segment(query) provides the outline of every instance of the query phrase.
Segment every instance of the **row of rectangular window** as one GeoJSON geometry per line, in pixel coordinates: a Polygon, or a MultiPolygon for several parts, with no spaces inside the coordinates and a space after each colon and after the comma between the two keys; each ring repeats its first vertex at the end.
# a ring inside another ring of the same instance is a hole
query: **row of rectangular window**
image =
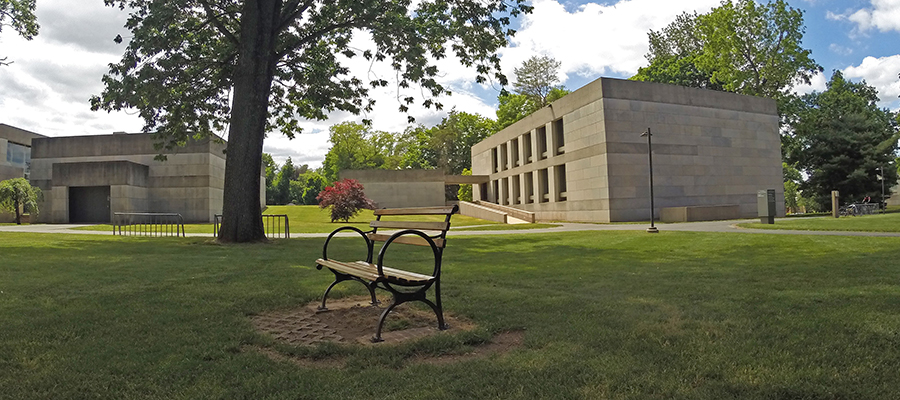
{"type": "MultiPolygon", "coordinates": [[[[491,181],[492,191],[496,197],[496,203],[502,205],[512,205],[542,203],[554,201],[551,195],[549,178],[551,169],[546,168],[535,171],[491,181]],[[537,176],[537,185],[535,185],[534,178],[535,172],[537,176]],[[510,178],[513,182],[510,188],[510,178]],[[521,185],[524,180],[524,189],[521,185]],[[525,178],[520,180],[520,175],[525,178]],[[509,195],[512,190],[512,196],[509,195]]],[[[554,187],[555,201],[567,201],[567,189],[566,166],[564,164],[552,167],[554,178],[554,187]]],[[[481,200],[488,201],[488,183],[483,183],[480,188],[481,200]]]]}
{"type": "MultiPolygon", "coordinates": [[[[532,139],[532,132],[528,132],[498,146],[491,150],[491,161],[494,173],[496,173],[522,165],[534,162],[532,139]],[[520,143],[522,147],[521,160],[519,149],[520,143]]],[[[565,153],[565,137],[563,121],[561,117],[550,124],[552,143],[549,144],[553,154],[548,154],[548,138],[546,125],[539,127],[533,131],[536,137],[536,147],[535,151],[540,161],[551,156],[557,156],[565,153]]]]}

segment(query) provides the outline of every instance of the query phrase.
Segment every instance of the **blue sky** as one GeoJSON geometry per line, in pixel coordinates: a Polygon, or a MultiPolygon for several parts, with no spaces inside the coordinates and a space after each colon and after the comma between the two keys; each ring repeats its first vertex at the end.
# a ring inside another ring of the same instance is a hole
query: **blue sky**
{"type": "MultiPolygon", "coordinates": [[[[36,11],[42,32],[32,41],[26,42],[5,29],[0,36],[0,56],[7,56],[15,63],[0,69],[0,122],[50,136],[108,134],[114,131],[139,132],[143,123],[131,112],[90,112],[88,98],[102,90],[100,79],[110,63],[121,58],[124,47],[111,41],[116,34],[128,35],[122,27],[127,15],[114,8],[104,7],[102,0],[79,0],[78,7],[71,7],[72,0],[39,0],[36,11]]],[[[720,4],[720,0],[642,0],[596,1],[532,0],[536,12],[517,20],[519,31],[509,46],[499,51],[504,72],[511,77],[514,68],[533,55],[549,55],[562,62],[560,78],[568,89],[576,89],[599,77],[628,78],[646,63],[647,31],[661,29],[684,11],[704,13],[720,4]]],[[[794,88],[800,93],[823,89],[833,70],[840,70],[853,81],[865,80],[878,89],[883,108],[900,109],[900,0],[788,0],[789,5],[805,11],[804,19],[807,29],[803,44],[826,72],[814,79],[812,86],[794,88]]],[[[378,106],[365,117],[333,112],[326,121],[301,121],[306,133],[291,141],[274,132],[266,139],[265,148],[279,163],[290,156],[296,164],[320,165],[329,147],[327,132],[329,126],[349,120],[372,119],[377,130],[398,132],[407,127],[406,115],[399,112],[395,86],[373,94],[378,106]]],[[[421,124],[435,124],[452,108],[493,117],[499,88],[495,83],[480,86],[474,82],[474,72],[451,60],[443,60],[438,64],[442,72],[441,82],[453,90],[454,95],[443,99],[445,112],[414,108],[412,114],[421,124]]],[[[385,67],[369,69],[369,65],[358,60],[348,64],[357,75],[377,74],[389,79],[393,74],[385,67]]],[[[372,44],[367,37],[360,33],[353,43],[362,49],[372,44]]]]}

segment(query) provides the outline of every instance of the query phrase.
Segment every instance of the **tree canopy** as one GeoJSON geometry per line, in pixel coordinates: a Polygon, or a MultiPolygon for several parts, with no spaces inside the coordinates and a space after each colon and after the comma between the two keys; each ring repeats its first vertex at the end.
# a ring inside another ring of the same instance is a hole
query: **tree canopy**
{"type": "Polygon", "coordinates": [[[393,68],[402,112],[419,99],[421,106],[442,108],[438,97],[449,92],[438,81],[437,60],[451,56],[479,73],[475,81],[484,82],[490,77],[505,85],[496,50],[505,45],[513,31],[507,28],[511,17],[532,9],[522,0],[267,0],[104,0],[106,4],[132,10],[126,25],[132,35],[120,63],[112,64],[103,79],[105,91],[91,99],[93,109],[113,110],[135,108],[145,122],[144,131],[155,132],[162,147],[177,147],[189,137],[228,130],[228,156],[226,166],[223,219],[219,241],[247,241],[264,240],[259,200],[246,188],[258,186],[264,133],[277,130],[291,137],[302,131],[298,119],[324,120],[335,109],[356,114],[373,108],[368,90],[391,84],[383,77],[369,74],[364,77],[353,76],[346,63],[357,56],[369,61],[387,63],[393,68]],[[358,35],[369,40],[365,48],[351,47],[351,40],[358,35]]]}
{"type": "Polygon", "coordinates": [[[553,89],[561,89],[558,72],[562,63],[548,56],[533,56],[521,64],[522,66],[514,69],[515,79],[513,85],[516,93],[525,96],[538,105],[538,107],[542,107],[548,104],[548,97],[553,89]]]}
{"type": "MultiPolygon", "coordinates": [[[[30,40],[38,34],[39,26],[34,12],[36,5],[36,0],[0,0],[0,33],[2,33],[4,27],[9,26],[21,36],[27,40],[30,40]]],[[[5,56],[0,59],[0,66],[9,64],[5,56]]]]}
{"type": "Polygon", "coordinates": [[[767,97],[779,100],[790,96],[790,90],[797,82],[809,83],[812,76],[822,69],[811,57],[811,51],[802,47],[802,40],[805,30],[802,11],[789,7],[784,0],[770,1],[763,6],[752,0],[725,1],[707,14],[683,14],[662,30],[649,32],[650,51],[646,56],[650,64],[640,69],[632,79],[676,84],[767,97]]]}
{"type": "Polygon", "coordinates": [[[548,56],[532,56],[519,67],[515,69],[514,94],[503,90],[498,97],[499,106],[496,112],[498,127],[498,131],[518,121],[554,101],[570,93],[559,83],[558,72],[561,63],[548,56]]]}
{"type": "Polygon", "coordinates": [[[878,176],[884,176],[886,188],[893,187],[897,181],[897,168],[894,160],[897,149],[897,123],[895,114],[877,106],[878,98],[876,90],[864,82],[855,83],[845,79],[840,71],[836,71],[827,85],[827,90],[802,97],[803,105],[793,126],[793,145],[786,151],[787,159],[808,175],[808,179],[800,185],[801,189],[810,191],[820,204],[828,204],[831,190],[839,190],[843,202],[858,201],[864,197],[880,198],[881,186],[878,176]]]}
{"type": "Polygon", "coordinates": [[[15,224],[21,224],[21,212],[24,211],[29,213],[36,214],[40,211],[38,205],[42,200],[42,192],[39,188],[32,186],[25,178],[15,178],[0,182],[0,208],[15,213],[15,224]]]}

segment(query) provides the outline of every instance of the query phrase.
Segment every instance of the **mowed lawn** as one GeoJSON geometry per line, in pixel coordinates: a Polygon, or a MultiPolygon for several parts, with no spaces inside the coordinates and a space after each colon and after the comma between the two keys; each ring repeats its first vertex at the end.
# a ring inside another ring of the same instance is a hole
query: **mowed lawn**
{"type": "MultiPolygon", "coordinates": [[[[372,210],[363,210],[356,216],[346,223],[342,221],[331,222],[329,209],[323,209],[316,206],[302,205],[304,206],[270,206],[262,213],[268,215],[287,215],[291,233],[328,233],[341,226],[353,226],[365,230],[369,229],[369,222],[375,219],[372,210]]],[[[456,214],[452,217],[451,224],[454,227],[493,225],[495,229],[508,229],[506,225],[495,222],[456,214]]],[[[185,224],[185,233],[205,233],[212,234],[214,230],[213,224],[207,223],[203,224],[185,224]]],[[[430,221],[444,221],[443,216],[422,215],[424,216],[406,216],[403,220],[430,221]]],[[[112,231],[112,226],[108,224],[98,224],[74,229],[87,230],[112,231]]],[[[266,231],[284,232],[283,226],[279,224],[266,231]]],[[[532,228],[554,226],[556,225],[543,225],[541,226],[532,226],[532,228]]]]}
{"type": "Polygon", "coordinates": [[[738,224],[742,227],[758,229],[801,230],[846,231],[892,232],[900,232],[900,212],[895,211],[885,214],[877,214],[836,218],[829,216],[802,218],[777,218],[774,224],[748,223],[738,224]]]}
{"type": "MultiPolygon", "coordinates": [[[[292,308],[320,297],[332,274],[314,269],[314,260],[320,255],[322,239],[279,240],[270,244],[220,246],[202,238],[131,238],[85,235],[0,234],[0,398],[20,399],[129,398],[184,399],[531,399],[900,399],[900,238],[834,237],[664,232],[654,235],[638,232],[588,232],[451,238],[445,255],[443,292],[446,311],[480,326],[472,333],[453,331],[420,342],[395,346],[294,348],[254,332],[249,315],[292,308]],[[412,362],[418,355],[463,354],[498,332],[523,331],[524,345],[509,352],[453,363],[428,365],[412,362]],[[342,361],[322,368],[271,358],[253,349],[261,347],[283,354],[342,361]]],[[[361,285],[350,282],[339,287],[336,296],[362,294],[361,285]]],[[[418,255],[395,257],[397,263],[411,262],[418,255]]],[[[351,239],[339,239],[337,247],[352,245],[351,239]]],[[[334,255],[350,251],[336,247],[334,255]]]]}

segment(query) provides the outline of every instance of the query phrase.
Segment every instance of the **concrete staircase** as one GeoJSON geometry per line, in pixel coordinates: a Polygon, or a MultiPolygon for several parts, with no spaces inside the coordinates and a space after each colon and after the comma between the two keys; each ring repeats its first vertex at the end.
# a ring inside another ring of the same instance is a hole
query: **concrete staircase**
{"type": "Polygon", "coordinates": [[[464,215],[479,218],[491,221],[509,224],[534,223],[535,219],[534,213],[510,207],[487,202],[477,201],[471,202],[459,201],[460,213],[464,215]]]}

